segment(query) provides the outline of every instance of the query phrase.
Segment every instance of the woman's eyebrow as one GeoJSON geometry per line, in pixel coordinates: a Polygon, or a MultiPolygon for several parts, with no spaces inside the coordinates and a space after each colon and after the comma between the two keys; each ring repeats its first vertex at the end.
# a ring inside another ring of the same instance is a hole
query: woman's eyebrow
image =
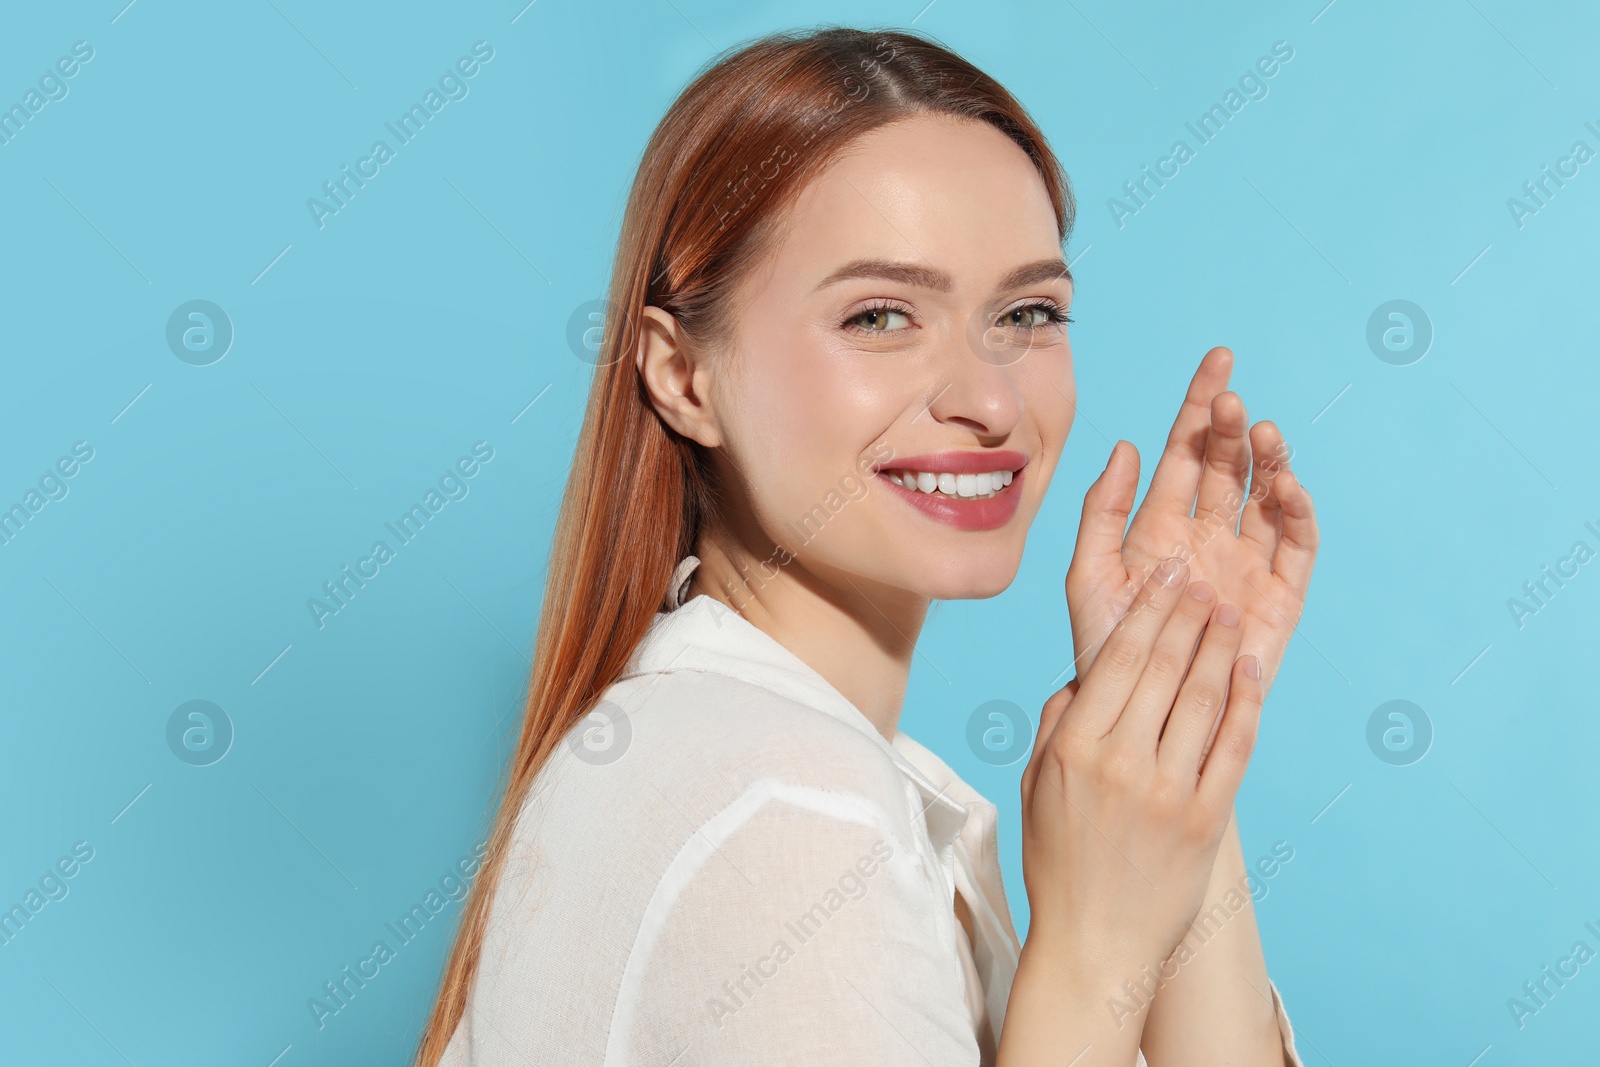
{"type": "MultiPolygon", "coordinates": [[[[844,280],[859,278],[879,278],[940,292],[949,292],[953,286],[953,279],[946,271],[915,264],[875,258],[862,258],[850,262],[830,274],[816,286],[815,292],[844,280]]],[[[1073,278],[1066,262],[1058,257],[1038,261],[1018,267],[1005,276],[997,287],[997,292],[1064,278],[1071,284],[1073,278]]]]}
{"type": "Polygon", "coordinates": [[[1059,258],[1041,260],[1018,268],[1003,279],[996,292],[999,292],[1063,278],[1070,284],[1075,284],[1068,265],[1065,261],[1059,258]]]}

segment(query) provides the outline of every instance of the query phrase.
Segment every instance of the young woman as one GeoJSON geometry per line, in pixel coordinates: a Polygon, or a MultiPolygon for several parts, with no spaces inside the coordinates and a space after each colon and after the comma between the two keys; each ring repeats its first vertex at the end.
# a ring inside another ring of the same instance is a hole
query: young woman
{"type": "MultiPolygon", "coordinates": [[[[1065,585],[1078,677],[1046,701],[1021,785],[1029,940],[1018,944],[1000,881],[995,808],[896,726],[919,633],[932,600],[995,597],[1011,583],[1075,415],[1068,330],[1073,281],[1061,254],[1074,217],[1067,179],[1034,122],[1004,89],[958,56],[915,34],[831,29],[766,37],[710,65],[671,107],[646,148],[622,225],[601,357],[555,534],[523,730],[487,850],[416,1063],[434,1065],[1125,1065],[1298,1064],[1286,1015],[1265,970],[1233,808],[1265,695],[1301,611],[1318,541],[1313,509],[1272,423],[1248,424],[1222,347],[1200,361],[1143,505],[1127,528],[1139,479],[1137,450],[1120,441],[1089,493],[1065,585]]],[[[1037,672],[1038,665],[983,662],[941,668],[1037,672]]]]}

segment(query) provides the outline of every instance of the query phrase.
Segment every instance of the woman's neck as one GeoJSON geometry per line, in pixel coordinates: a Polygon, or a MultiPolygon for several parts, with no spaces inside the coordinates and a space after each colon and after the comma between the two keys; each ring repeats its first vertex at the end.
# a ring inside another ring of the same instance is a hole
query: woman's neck
{"type": "Polygon", "coordinates": [[[929,608],[927,598],[831,570],[824,575],[782,552],[757,555],[726,538],[702,533],[694,551],[701,561],[693,573],[684,600],[703,593],[724,604],[777,641],[824,678],[870,720],[884,738],[893,740],[904,700],[915,643],[929,608]]]}

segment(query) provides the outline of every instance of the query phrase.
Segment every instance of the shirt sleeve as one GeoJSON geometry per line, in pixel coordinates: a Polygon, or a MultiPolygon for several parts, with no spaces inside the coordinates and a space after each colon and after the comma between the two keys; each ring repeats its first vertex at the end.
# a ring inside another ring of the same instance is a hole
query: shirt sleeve
{"type": "Polygon", "coordinates": [[[1293,1027],[1286,1013],[1279,990],[1269,979],[1269,983],[1277,1021],[1286,1054],[1285,1061],[1288,1067],[1304,1067],[1295,1045],[1293,1027]]]}
{"type": "Polygon", "coordinates": [[[652,893],[622,979],[608,1037],[606,1064],[671,1064],[675,1067],[746,1067],[757,1064],[977,1067],[980,1053],[972,1030],[949,890],[917,825],[893,798],[875,798],[770,779],[758,780],[686,839],[652,893]]]}
{"type": "MultiPolygon", "coordinates": [[[[1276,985],[1268,979],[1277,1022],[1285,1053],[1284,1064],[1288,1067],[1304,1067],[1295,1046],[1292,1025],[1289,1020],[1276,985]]],[[[1148,1062],[1145,1058],[1141,1048],[1137,1060],[1136,1067],[1148,1067],[1148,1062]]]]}

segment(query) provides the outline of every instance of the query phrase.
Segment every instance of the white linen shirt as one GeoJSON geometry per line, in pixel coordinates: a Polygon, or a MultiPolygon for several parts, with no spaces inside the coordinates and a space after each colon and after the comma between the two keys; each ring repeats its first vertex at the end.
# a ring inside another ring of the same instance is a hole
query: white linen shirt
{"type": "MultiPolygon", "coordinates": [[[[689,555],[673,577],[672,611],[658,613],[622,675],[540,772],[518,819],[510,854],[491,904],[478,972],[441,1066],[752,1067],[771,1064],[975,1067],[991,1065],[1020,951],[1000,877],[996,808],[903,732],[891,743],[831,684],[773,638],[708,595],[679,600],[697,559],[689,555]],[[954,912],[958,894],[971,918],[971,940],[954,912]]],[[[1300,1064],[1276,986],[1271,992],[1291,1064],[1300,1064]]]]}

